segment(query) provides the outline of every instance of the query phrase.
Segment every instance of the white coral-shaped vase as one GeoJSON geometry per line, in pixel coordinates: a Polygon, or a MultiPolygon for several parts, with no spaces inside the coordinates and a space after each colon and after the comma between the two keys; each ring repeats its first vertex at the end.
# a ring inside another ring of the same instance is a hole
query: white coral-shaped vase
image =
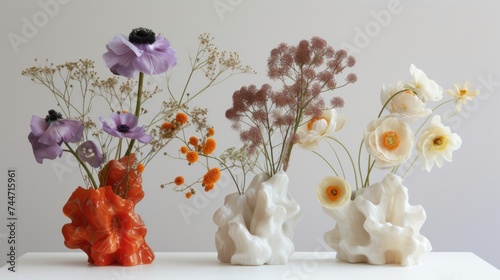
{"type": "Polygon", "coordinates": [[[425,211],[421,205],[413,206],[408,203],[408,189],[402,184],[402,180],[399,176],[392,174],[387,174],[382,181],[356,191],[354,199],[342,207],[335,209],[322,209],[336,220],[336,225],[333,230],[325,233],[324,238],[326,243],[337,251],[337,259],[353,263],[386,264],[400,264],[404,266],[419,264],[421,255],[432,250],[428,240],[418,232],[426,219],[425,211]]]}
{"type": "Polygon", "coordinates": [[[226,196],[224,205],[215,212],[213,219],[218,228],[216,233],[215,240],[219,260],[224,263],[244,265],[286,264],[289,258],[294,251],[294,245],[292,241],[294,230],[301,216],[300,207],[291,196],[288,190],[288,177],[285,172],[281,171],[270,178],[265,174],[257,174],[244,194],[234,193],[226,196]]]}

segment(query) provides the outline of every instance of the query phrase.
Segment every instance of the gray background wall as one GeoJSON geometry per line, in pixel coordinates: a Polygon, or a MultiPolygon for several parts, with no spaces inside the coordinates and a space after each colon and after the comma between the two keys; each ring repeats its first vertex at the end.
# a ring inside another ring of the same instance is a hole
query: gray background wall
{"type": "MultiPolygon", "coordinates": [[[[238,145],[238,138],[224,118],[224,110],[229,107],[232,92],[244,85],[265,83],[266,61],[270,50],[281,42],[295,44],[300,40],[320,35],[336,48],[349,46],[358,63],[353,70],[358,76],[358,83],[335,92],[347,101],[343,112],[350,120],[338,135],[355,153],[364,127],[379,111],[379,92],[383,83],[393,83],[410,78],[408,67],[413,63],[446,89],[458,82],[470,81],[473,88],[480,89],[482,94],[446,123],[463,139],[462,148],[453,155],[454,162],[428,173],[417,168],[405,182],[409,189],[411,203],[424,205],[428,218],[421,232],[431,241],[434,251],[470,251],[500,268],[499,214],[500,190],[498,180],[500,150],[498,146],[500,111],[500,73],[498,56],[500,21],[498,14],[500,3],[493,1],[412,1],[405,0],[349,1],[284,1],[211,0],[207,1],[111,1],[42,0],[38,1],[6,1],[0,11],[1,31],[1,132],[0,213],[0,261],[6,256],[6,170],[10,167],[17,167],[19,180],[16,209],[19,218],[17,232],[19,254],[36,251],[66,251],[60,231],[63,224],[68,222],[60,210],[71,193],[82,181],[73,161],[65,156],[56,161],[40,165],[35,162],[27,137],[31,115],[44,115],[54,104],[51,95],[44,89],[19,74],[23,69],[34,64],[33,58],[48,59],[56,63],[83,58],[95,59],[97,71],[104,77],[109,74],[101,59],[107,41],[117,33],[127,34],[134,27],[145,26],[165,35],[178,51],[179,65],[171,71],[173,88],[180,87],[188,69],[188,54],[195,51],[198,33],[211,32],[219,48],[238,51],[242,60],[256,68],[258,75],[238,76],[196,100],[210,109],[209,120],[216,128],[220,146],[238,145]],[[9,38],[17,36],[20,41],[13,44],[9,38]],[[61,174],[56,176],[57,167],[61,174]]],[[[157,251],[213,251],[215,226],[212,221],[213,212],[222,205],[224,196],[236,189],[224,178],[213,192],[188,200],[170,190],[159,188],[160,183],[173,178],[179,170],[171,161],[159,157],[144,173],[145,198],[137,207],[148,228],[147,242],[157,251]]],[[[297,251],[325,250],[321,238],[324,232],[333,228],[335,222],[325,215],[315,197],[315,185],[330,172],[315,155],[296,149],[289,172],[291,191],[303,208],[304,216],[295,233],[294,240],[297,251]]],[[[327,153],[328,147],[321,146],[320,151],[327,153]]]]}

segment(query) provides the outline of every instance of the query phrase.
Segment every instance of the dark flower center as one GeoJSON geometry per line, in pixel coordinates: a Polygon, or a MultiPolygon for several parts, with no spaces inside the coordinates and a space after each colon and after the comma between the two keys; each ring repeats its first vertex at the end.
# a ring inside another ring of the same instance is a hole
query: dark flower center
{"type": "Polygon", "coordinates": [[[45,121],[48,122],[55,121],[59,119],[62,119],[62,114],[55,111],[55,110],[52,109],[47,112],[50,114],[46,115],[45,121]]]}
{"type": "Polygon", "coordinates": [[[134,44],[153,44],[155,41],[155,34],[152,30],[145,28],[140,27],[142,28],[137,28],[133,29],[131,33],[129,35],[129,41],[134,44]]]}
{"type": "Polygon", "coordinates": [[[121,124],[117,126],[117,129],[119,132],[126,133],[129,131],[129,126],[125,124],[121,124]]]}

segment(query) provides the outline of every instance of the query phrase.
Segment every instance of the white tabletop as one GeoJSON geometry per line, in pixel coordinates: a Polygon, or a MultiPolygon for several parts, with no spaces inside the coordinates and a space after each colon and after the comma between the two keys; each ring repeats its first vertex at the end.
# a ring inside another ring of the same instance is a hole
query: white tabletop
{"type": "Polygon", "coordinates": [[[434,279],[447,280],[479,280],[500,280],[500,271],[472,253],[445,253],[433,252],[425,254],[422,258],[422,265],[403,267],[396,265],[384,265],[350,264],[336,260],[334,252],[297,252],[293,254],[287,265],[239,266],[219,263],[215,253],[156,253],[156,258],[153,264],[130,267],[113,266],[99,267],[87,264],[86,255],[80,252],[69,253],[28,253],[19,258],[16,265],[16,272],[10,272],[7,265],[2,267],[0,271],[0,279],[86,279],[96,280],[100,279],[113,280],[172,279],[198,279],[202,280],[217,279],[256,279],[260,280],[271,279],[315,279],[367,279],[372,280],[379,279],[430,280],[434,279]]]}

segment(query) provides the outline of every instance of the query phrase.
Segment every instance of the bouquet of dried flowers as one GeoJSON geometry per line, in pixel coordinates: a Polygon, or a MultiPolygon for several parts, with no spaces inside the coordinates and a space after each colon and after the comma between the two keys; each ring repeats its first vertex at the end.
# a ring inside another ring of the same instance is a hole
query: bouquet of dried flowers
{"type": "MultiPolygon", "coordinates": [[[[146,229],[141,218],[133,212],[135,205],[143,198],[142,175],[147,164],[174,139],[180,139],[186,142],[184,131],[192,126],[198,131],[206,131],[207,135],[213,135],[213,128],[206,123],[207,109],[189,106],[189,102],[208,89],[233,76],[242,73],[254,73],[250,67],[241,65],[238,54],[234,52],[220,52],[214,45],[210,34],[199,35],[199,47],[194,57],[190,58],[191,69],[180,94],[175,93],[167,77],[166,97],[162,101],[158,113],[152,113],[147,108],[150,101],[165,93],[160,87],[145,82],[145,75],[161,75],[177,64],[176,52],[162,35],[157,35],[150,29],[136,28],[127,36],[118,34],[106,45],[107,51],[103,56],[104,62],[115,76],[102,80],[94,70],[94,62],[87,59],[57,65],[49,64],[35,66],[25,70],[21,73],[49,89],[56,101],[57,110],[51,109],[46,117],[33,116],[31,120],[31,131],[28,136],[36,161],[42,164],[44,159],[55,159],[65,152],[69,153],[77,159],[86,187],[76,189],[62,210],[73,222],[64,225],[62,232],[65,238],[65,245],[70,248],[79,248],[85,251],[89,257],[89,262],[98,265],[108,265],[114,263],[129,265],[152,263],[154,254],[145,241],[146,229]],[[100,110],[103,106],[109,109],[110,117],[104,117],[100,110]],[[201,76],[202,80],[191,83],[201,76]]],[[[209,155],[215,148],[215,141],[205,138],[202,150],[209,155]]],[[[188,154],[188,160],[195,161],[194,155],[188,154]]]]}
{"type": "Polygon", "coordinates": [[[199,36],[200,43],[194,57],[190,58],[191,68],[180,95],[173,92],[167,77],[167,97],[162,101],[160,110],[154,116],[147,108],[147,103],[165,92],[157,85],[145,84],[145,75],[159,75],[176,65],[175,51],[161,34],[157,36],[150,29],[138,28],[132,31],[129,36],[117,35],[106,45],[107,51],[103,56],[106,65],[116,76],[105,79],[101,79],[94,70],[94,62],[87,59],[57,65],[49,64],[35,66],[25,70],[21,73],[49,89],[55,99],[58,110],[50,110],[45,118],[33,116],[29,138],[37,162],[42,163],[44,159],[54,159],[61,156],[64,151],[72,154],[80,164],[86,185],[98,188],[103,184],[97,182],[95,174],[110,160],[117,160],[132,153],[140,155],[134,165],[142,171],[147,164],[173,140],[184,135],[181,131],[193,125],[199,131],[214,131],[206,122],[207,109],[197,107],[189,108],[189,102],[208,89],[233,76],[242,73],[254,73],[250,67],[241,65],[238,54],[234,52],[219,51],[213,43],[213,37],[206,33],[199,36]],[[99,116],[100,126],[95,117],[95,109],[100,108],[99,104],[106,104],[112,114],[107,118],[99,116]],[[194,85],[193,81],[200,71],[207,82],[199,81],[194,85]],[[140,125],[142,118],[148,119],[140,125]],[[119,76],[127,77],[122,81],[119,76]],[[137,81],[132,79],[138,76],[137,81]]]}
{"type": "MultiPolygon", "coordinates": [[[[267,76],[280,87],[276,89],[269,83],[263,84],[260,88],[254,85],[244,86],[233,93],[231,107],[225,113],[227,119],[231,121],[233,129],[239,133],[242,146],[238,148],[233,147],[226,150],[219,156],[204,152],[210,133],[199,139],[195,137],[189,139],[180,150],[188,162],[193,163],[201,156],[217,161],[219,167],[208,168],[208,171],[200,181],[207,191],[220,177],[220,171],[228,170],[240,194],[245,193],[246,177],[248,173],[262,172],[271,177],[278,172],[287,170],[294,145],[305,145],[310,140],[300,137],[303,126],[318,130],[315,124],[316,120],[325,118],[333,108],[342,107],[344,102],[342,98],[337,96],[330,98],[329,103],[325,102],[325,92],[332,91],[356,82],[356,75],[352,73],[344,74],[345,70],[355,65],[355,59],[344,50],[335,50],[322,38],[314,37],[310,40],[302,40],[296,45],[280,44],[272,50],[267,62],[268,67],[267,76]]],[[[191,190],[193,184],[186,184],[183,177],[179,176],[169,184],[174,184],[183,190],[191,190]]],[[[188,198],[196,192],[188,191],[186,194],[188,198]]]]}

